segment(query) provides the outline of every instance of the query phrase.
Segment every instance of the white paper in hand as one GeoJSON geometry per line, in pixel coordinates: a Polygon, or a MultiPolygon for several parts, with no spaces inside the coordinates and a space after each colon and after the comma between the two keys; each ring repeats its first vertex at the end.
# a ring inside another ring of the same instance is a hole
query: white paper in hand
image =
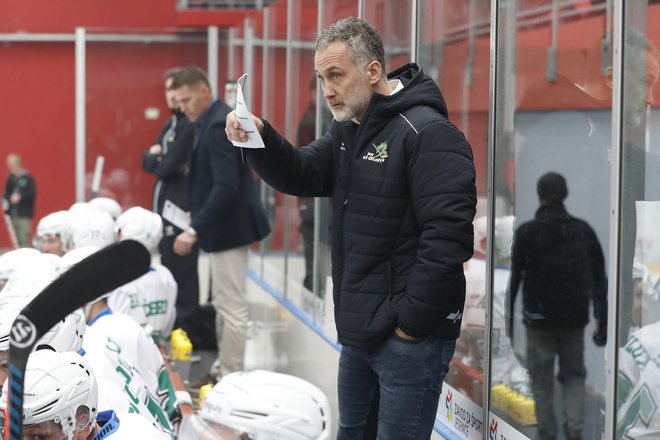
{"type": "Polygon", "coordinates": [[[264,143],[250,114],[245,103],[243,90],[247,77],[247,73],[240,77],[237,83],[236,102],[236,112],[235,114],[241,127],[248,135],[248,139],[246,142],[232,141],[233,145],[237,147],[250,148],[265,148],[264,143]]]}

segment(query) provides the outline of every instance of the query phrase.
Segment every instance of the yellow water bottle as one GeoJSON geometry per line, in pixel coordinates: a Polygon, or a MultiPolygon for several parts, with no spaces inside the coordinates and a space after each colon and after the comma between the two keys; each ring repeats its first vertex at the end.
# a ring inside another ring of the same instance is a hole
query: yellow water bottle
{"type": "Polygon", "coordinates": [[[203,404],[203,401],[206,395],[212,390],[213,386],[214,385],[209,383],[200,387],[199,394],[199,406],[200,410],[203,404]]]}

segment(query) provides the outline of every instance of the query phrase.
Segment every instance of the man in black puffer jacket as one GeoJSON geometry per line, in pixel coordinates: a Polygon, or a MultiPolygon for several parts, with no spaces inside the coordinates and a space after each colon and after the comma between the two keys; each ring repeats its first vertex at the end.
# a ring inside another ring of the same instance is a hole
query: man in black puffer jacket
{"type": "MultiPolygon", "coordinates": [[[[339,339],[343,346],[339,363],[339,440],[373,438],[398,440],[430,438],[440,393],[460,328],[465,296],[465,283],[462,264],[471,257],[473,245],[472,223],[476,202],[475,173],[471,148],[462,133],[448,121],[445,102],[436,84],[415,64],[406,65],[384,77],[384,51],[378,30],[363,20],[345,17],[321,33],[316,44],[315,69],[335,120],[327,134],[303,148],[295,148],[263,120],[253,118],[267,148],[247,152],[248,161],[264,180],[279,191],[299,196],[333,196],[332,249],[335,316],[339,339]],[[369,415],[372,409],[378,410],[378,418],[369,415]],[[377,427],[369,425],[368,420],[377,420],[377,427]]],[[[233,112],[227,117],[227,135],[230,140],[246,140],[233,112]]]]}

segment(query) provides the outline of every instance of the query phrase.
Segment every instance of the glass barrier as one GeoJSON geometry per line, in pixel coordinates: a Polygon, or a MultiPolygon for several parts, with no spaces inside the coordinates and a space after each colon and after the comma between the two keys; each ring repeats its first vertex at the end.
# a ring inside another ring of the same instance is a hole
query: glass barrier
{"type": "MultiPolygon", "coordinates": [[[[315,100],[316,83],[314,71],[314,45],[317,33],[317,20],[308,18],[317,17],[318,0],[290,0],[292,12],[291,34],[290,43],[291,47],[290,60],[290,75],[287,79],[291,88],[287,96],[285,121],[286,127],[283,133],[292,144],[298,147],[304,147],[315,139],[315,100]]],[[[322,305],[313,294],[314,213],[314,199],[286,195],[284,201],[286,210],[285,233],[285,253],[287,273],[286,293],[288,298],[311,317],[316,316],[322,305]]]]}
{"type": "MultiPolygon", "coordinates": [[[[487,287],[486,278],[486,234],[487,218],[486,201],[488,129],[490,2],[431,0],[423,0],[419,3],[418,52],[417,62],[438,84],[445,98],[449,113],[449,119],[464,132],[472,147],[477,175],[478,199],[475,227],[474,256],[465,264],[466,298],[461,334],[450,370],[446,377],[440,406],[438,412],[438,420],[463,437],[472,438],[482,438],[485,376],[488,358],[485,348],[487,329],[485,320],[487,287]]],[[[501,326],[501,318],[496,325],[501,326]]]]}
{"type": "MultiPolygon", "coordinates": [[[[278,23],[286,23],[287,11],[287,2],[278,2],[269,7],[265,15],[261,35],[257,29],[257,39],[268,46],[262,46],[262,60],[255,60],[255,66],[260,66],[254,69],[255,78],[254,83],[260,82],[262,86],[261,112],[254,112],[259,116],[266,118],[277,131],[284,134],[286,126],[285,116],[286,112],[286,26],[278,26],[278,23]]],[[[285,196],[262,181],[261,186],[262,198],[271,227],[271,234],[262,243],[261,249],[263,254],[263,279],[276,291],[284,295],[286,290],[285,255],[285,237],[286,233],[285,206],[285,196]]]]}
{"type": "Polygon", "coordinates": [[[490,335],[490,397],[491,421],[488,427],[530,438],[601,438],[605,419],[605,343],[607,315],[607,282],[611,165],[611,69],[602,69],[611,64],[607,22],[603,8],[586,6],[583,14],[576,14],[572,7],[559,8],[529,19],[529,2],[504,1],[499,3],[499,25],[497,82],[495,86],[496,112],[494,172],[495,200],[492,318],[493,324],[490,335]]]}
{"type": "Polygon", "coordinates": [[[622,122],[620,219],[618,314],[619,320],[617,343],[618,351],[616,398],[617,406],[615,439],[650,438],[657,436],[660,431],[660,391],[657,386],[658,368],[657,355],[660,349],[660,299],[660,237],[657,225],[660,217],[660,197],[658,176],[660,172],[660,152],[658,147],[660,120],[658,110],[652,106],[660,97],[657,84],[660,73],[658,46],[660,42],[660,33],[654,25],[660,15],[660,5],[653,1],[624,2],[622,9],[624,16],[622,122]]]}
{"type": "Polygon", "coordinates": [[[385,71],[389,72],[402,65],[409,63],[412,58],[411,53],[411,26],[412,0],[400,0],[396,2],[385,2],[378,0],[364,0],[364,18],[370,22],[380,31],[385,51],[385,71]]]}
{"type": "Polygon", "coordinates": [[[96,158],[103,155],[105,161],[98,196],[112,197],[125,209],[135,205],[151,208],[155,176],[142,170],[142,155],[157,139],[163,125],[170,117],[170,111],[166,104],[164,93],[164,72],[172,67],[192,65],[206,66],[207,44],[205,33],[178,34],[170,33],[152,37],[148,34],[137,35],[134,41],[121,41],[126,36],[116,35],[116,42],[109,37],[104,41],[95,41],[94,36],[102,34],[114,35],[110,29],[88,31],[86,53],[86,198],[89,195],[96,158]],[[166,40],[160,42],[159,36],[166,40]]]}

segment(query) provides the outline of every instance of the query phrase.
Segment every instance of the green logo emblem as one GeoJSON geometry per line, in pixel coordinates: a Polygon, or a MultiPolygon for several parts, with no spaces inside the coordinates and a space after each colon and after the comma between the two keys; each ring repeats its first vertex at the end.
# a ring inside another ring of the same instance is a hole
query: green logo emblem
{"type": "Polygon", "coordinates": [[[375,153],[372,151],[366,153],[362,158],[362,159],[370,161],[376,163],[380,164],[384,163],[389,156],[387,151],[388,147],[387,142],[382,142],[378,145],[371,143],[375,149],[375,153]]]}
{"type": "Polygon", "coordinates": [[[383,142],[376,146],[375,146],[377,153],[380,158],[384,159],[388,157],[387,149],[388,147],[387,142],[383,142]]]}

